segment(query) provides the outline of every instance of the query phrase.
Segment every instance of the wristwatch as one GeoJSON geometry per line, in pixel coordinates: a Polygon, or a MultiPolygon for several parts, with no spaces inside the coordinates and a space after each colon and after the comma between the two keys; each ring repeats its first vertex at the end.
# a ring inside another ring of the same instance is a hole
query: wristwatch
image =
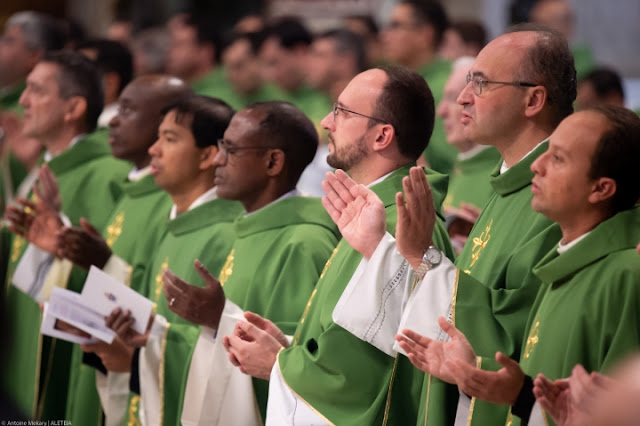
{"type": "Polygon", "coordinates": [[[421,262],[419,266],[415,271],[416,276],[421,280],[423,279],[427,272],[437,266],[441,262],[442,256],[442,252],[432,245],[428,247],[424,254],[421,262]]]}

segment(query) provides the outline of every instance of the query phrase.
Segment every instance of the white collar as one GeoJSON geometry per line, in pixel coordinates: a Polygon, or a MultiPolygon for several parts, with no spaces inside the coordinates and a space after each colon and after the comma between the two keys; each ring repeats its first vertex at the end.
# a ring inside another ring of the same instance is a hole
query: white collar
{"type": "Polygon", "coordinates": [[[383,181],[384,180],[394,172],[397,170],[397,169],[384,175],[374,181],[366,186],[367,188],[371,188],[374,185],[383,181]]]}
{"type": "MultiPolygon", "coordinates": [[[[528,156],[534,151],[541,145],[546,142],[550,138],[545,139],[539,143],[530,151],[523,157],[518,161],[518,163],[525,159],[528,156]]],[[[502,174],[506,172],[509,168],[504,160],[503,162],[500,169],[500,174],[502,174]]]]}
{"type": "Polygon", "coordinates": [[[139,169],[135,167],[129,172],[128,176],[128,180],[132,182],[137,182],[139,181],[150,174],[151,170],[151,166],[149,165],[141,169],[139,169]]]}
{"type": "MultiPolygon", "coordinates": [[[[215,186],[210,189],[204,193],[195,200],[192,203],[188,208],[187,211],[194,209],[199,206],[211,201],[215,200],[217,197],[216,190],[215,186]]],[[[177,207],[174,203],[170,211],[169,219],[172,220],[176,218],[178,214],[177,211],[177,207]]]]}
{"type": "MultiPolygon", "coordinates": [[[[67,147],[65,151],[69,149],[75,145],[86,135],[85,133],[81,133],[72,138],[67,147]]],[[[54,155],[48,150],[46,150],[44,154],[44,159],[45,163],[49,162],[59,154],[54,155]]]]}
{"type": "Polygon", "coordinates": [[[566,243],[562,240],[558,243],[558,247],[557,250],[559,254],[565,253],[567,251],[572,247],[574,246],[580,241],[586,237],[589,233],[589,232],[586,233],[576,238],[572,241],[570,243],[566,243]]]}

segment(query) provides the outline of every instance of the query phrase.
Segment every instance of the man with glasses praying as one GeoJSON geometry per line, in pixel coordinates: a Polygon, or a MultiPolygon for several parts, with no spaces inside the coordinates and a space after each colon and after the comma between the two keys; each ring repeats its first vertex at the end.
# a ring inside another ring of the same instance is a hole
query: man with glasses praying
{"type": "MultiPolygon", "coordinates": [[[[258,318],[248,318],[250,322],[239,322],[234,332],[226,341],[232,361],[252,376],[270,380],[267,424],[332,424],[347,425],[396,424],[415,424],[422,377],[404,358],[390,356],[363,342],[333,322],[331,313],[362,257],[345,241],[341,241],[327,263],[305,308],[290,345],[272,324],[258,318]]],[[[347,171],[358,184],[367,186],[382,199],[387,215],[386,227],[393,231],[396,220],[395,195],[404,188],[402,183],[428,143],[434,120],[433,98],[426,82],[417,73],[401,67],[384,67],[366,71],[356,76],[341,93],[332,111],[323,119],[322,126],[329,131],[329,155],[326,161],[333,167],[347,171]]],[[[416,173],[426,174],[434,189],[435,199],[433,208],[440,212],[446,185],[446,177],[429,170],[416,169],[416,173]]],[[[453,256],[441,215],[432,236],[436,244],[449,255],[453,256]]],[[[334,175],[328,172],[327,179],[332,180],[346,174],[340,170],[334,175]]],[[[326,197],[322,202],[331,214],[330,204],[326,197]]],[[[328,197],[334,199],[338,195],[330,191],[328,197]]]]}
{"type": "MultiPolygon", "coordinates": [[[[500,369],[494,358],[497,349],[513,359],[519,359],[527,317],[541,283],[531,269],[561,238],[558,228],[531,207],[531,163],[547,150],[548,137],[563,118],[572,113],[572,104],[576,96],[576,81],[572,55],[564,38],[554,31],[530,23],[513,28],[487,45],[479,54],[468,73],[467,84],[458,97],[458,103],[463,106],[461,117],[465,137],[479,144],[495,146],[504,160],[491,173],[490,182],[494,192],[477,221],[454,266],[432,246],[431,225],[435,212],[425,210],[408,232],[397,231],[398,239],[362,228],[348,236],[345,231],[351,223],[342,223],[340,227],[346,240],[368,258],[359,265],[363,273],[349,284],[349,295],[340,300],[341,312],[334,312],[334,321],[391,356],[401,349],[394,345],[394,335],[406,327],[436,340],[448,339],[438,325],[438,317],[443,316],[467,336],[479,357],[477,362],[485,369],[500,369]],[[401,309],[385,309],[385,320],[376,322],[376,315],[385,305],[364,306],[362,294],[379,291],[400,280],[404,284],[394,286],[387,300],[402,300],[401,309]],[[372,325],[387,332],[369,333],[372,325]],[[405,274],[407,261],[414,272],[405,274]]],[[[427,374],[420,401],[420,425],[496,424],[506,417],[506,408],[469,398],[455,387],[427,374]]]]}

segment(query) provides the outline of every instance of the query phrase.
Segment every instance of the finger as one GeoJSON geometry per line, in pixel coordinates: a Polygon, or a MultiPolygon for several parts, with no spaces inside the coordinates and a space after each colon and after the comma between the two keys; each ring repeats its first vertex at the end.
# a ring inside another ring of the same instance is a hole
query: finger
{"type": "Polygon", "coordinates": [[[37,209],[37,205],[35,203],[24,198],[18,198],[17,201],[19,204],[23,206],[23,208],[28,209],[32,209],[30,210],[35,211],[37,209]]]}
{"type": "Polygon", "coordinates": [[[417,344],[423,347],[427,348],[433,341],[433,340],[413,331],[408,329],[404,329],[403,331],[402,329],[402,334],[406,336],[409,340],[410,339],[417,344]]]}
{"type": "Polygon", "coordinates": [[[244,313],[244,318],[250,323],[254,325],[260,329],[264,330],[273,324],[272,322],[257,314],[249,311],[244,313]]]}
{"type": "Polygon", "coordinates": [[[448,334],[452,340],[454,339],[458,339],[466,341],[467,340],[463,333],[458,330],[453,324],[447,321],[444,317],[440,316],[438,319],[438,323],[442,330],[448,334]]]}
{"type": "Polygon", "coordinates": [[[117,307],[105,318],[105,325],[109,328],[113,328],[112,326],[116,320],[120,317],[121,313],[121,308],[117,307]]]}
{"type": "Polygon", "coordinates": [[[350,189],[359,186],[345,171],[341,169],[337,169],[335,172],[335,176],[342,184],[345,188],[350,189]]]}
{"type": "Polygon", "coordinates": [[[194,266],[197,272],[203,280],[204,280],[208,287],[220,287],[220,283],[210,272],[197,258],[194,262],[194,266]]]}
{"type": "Polygon", "coordinates": [[[347,206],[347,203],[353,198],[350,194],[348,190],[340,183],[334,175],[329,172],[326,174],[326,178],[323,184],[323,189],[329,202],[340,212],[344,210],[347,206]],[[341,187],[342,193],[349,194],[349,198],[345,201],[340,195],[337,187],[341,187]]]}
{"type": "Polygon", "coordinates": [[[430,186],[427,180],[423,169],[419,167],[412,167],[410,170],[410,176],[412,195],[417,206],[419,206],[421,210],[430,210],[433,205],[433,198],[430,186]]]}
{"type": "Polygon", "coordinates": [[[507,369],[510,373],[520,373],[521,369],[518,363],[507,356],[501,352],[496,352],[495,358],[498,363],[507,369]]]}
{"type": "Polygon", "coordinates": [[[409,220],[409,216],[405,202],[404,196],[402,192],[397,192],[395,198],[397,210],[397,217],[398,227],[402,223],[406,224],[409,220]]]}
{"type": "MultiPolygon", "coordinates": [[[[337,224],[339,221],[341,217],[341,212],[337,209],[335,207],[328,197],[324,195],[321,199],[321,202],[323,206],[333,221],[337,224]]],[[[323,183],[324,185],[324,180],[323,183]]]]}
{"type": "Polygon", "coordinates": [[[250,338],[256,341],[261,338],[265,336],[265,332],[254,325],[248,322],[240,321],[237,325],[239,329],[243,331],[250,338]]]}
{"type": "Polygon", "coordinates": [[[190,290],[193,286],[186,282],[181,279],[176,275],[168,268],[163,271],[162,278],[165,288],[168,286],[171,288],[173,297],[175,297],[175,294],[179,294],[184,292],[190,290]]]}
{"type": "Polygon", "coordinates": [[[332,175],[327,179],[328,183],[332,186],[334,191],[338,194],[342,201],[346,204],[348,204],[353,201],[356,197],[351,193],[351,189],[357,186],[346,173],[341,170],[337,170],[336,174],[332,175]]]}
{"type": "Polygon", "coordinates": [[[91,235],[95,236],[100,237],[100,235],[99,231],[84,218],[80,218],[80,223],[82,228],[91,235]]]}

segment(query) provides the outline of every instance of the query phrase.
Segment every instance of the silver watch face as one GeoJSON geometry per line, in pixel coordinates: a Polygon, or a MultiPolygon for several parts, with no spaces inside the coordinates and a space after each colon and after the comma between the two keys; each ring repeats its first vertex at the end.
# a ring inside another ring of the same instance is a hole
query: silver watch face
{"type": "Polygon", "coordinates": [[[438,265],[441,262],[442,254],[436,247],[432,246],[430,246],[426,251],[424,255],[424,260],[428,261],[432,266],[438,265]]]}

